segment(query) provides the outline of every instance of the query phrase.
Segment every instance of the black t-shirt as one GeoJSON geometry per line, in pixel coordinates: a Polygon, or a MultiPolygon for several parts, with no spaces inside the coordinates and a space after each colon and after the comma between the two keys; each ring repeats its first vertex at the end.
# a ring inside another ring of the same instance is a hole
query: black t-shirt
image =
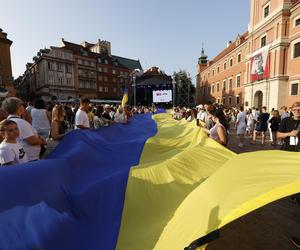
{"type": "Polygon", "coordinates": [[[258,119],[257,117],[258,122],[256,126],[256,129],[254,130],[259,131],[267,131],[268,126],[267,123],[268,120],[270,115],[267,113],[261,113],[258,117],[258,119]]]}
{"type": "Polygon", "coordinates": [[[102,117],[108,120],[111,120],[111,116],[107,113],[105,111],[102,115],[102,117]]]}
{"type": "Polygon", "coordinates": [[[284,133],[290,132],[294,130],[298,130],[299,131],[298,136],[298,145],[290,145],[290,137],[286,137],[284,140],[284,144],[282,148],[283,150],[290,151],[299,152],[300,150],[300,120],[294,120],[294,119],[290,117],[287,117],[283,119],[280,124],[279,129],[278,131],[284,133]]]}

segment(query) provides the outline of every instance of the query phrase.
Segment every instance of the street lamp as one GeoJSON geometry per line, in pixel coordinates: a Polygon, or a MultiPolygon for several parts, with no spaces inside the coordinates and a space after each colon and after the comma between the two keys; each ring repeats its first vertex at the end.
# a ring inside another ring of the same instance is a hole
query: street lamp
{"type": "Polygon", "coordinates": [[[134,76],[132,77],[133,81],[134,95],[134,106],[136,106],[136,76],[134,76]]]}
{"type": "Polygon", "coordinates": [[[175,98],[176,98],[175,94],[176,84],[176,80],[174,75],[172,80],[173,94],[173,107],[177,106],[176,105],[176,101],[175,98]]]}

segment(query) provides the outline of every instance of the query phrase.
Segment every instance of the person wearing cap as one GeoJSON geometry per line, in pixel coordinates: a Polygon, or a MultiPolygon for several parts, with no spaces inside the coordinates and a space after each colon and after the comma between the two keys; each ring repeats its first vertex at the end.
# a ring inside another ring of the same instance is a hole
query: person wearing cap
{"type": "Polygon", "coordinates": [[[197,106],[198,110],[197,119],[203,121],[204,119],[205,110],[203,105],[201,104],[200,104],[197,106]]]}
{"type": "Polygon", "coordinates": [[[18,139],[19,143],[21,144],[24,149],[29,161],[34,161],[39,159],[41,150],[41,147],[47,144],[45,139],[39,137],[37,131],[33,128],[31,124],[25,120],[20,117],[26,112],[23,101],[21,99],[14,97],[7,97],[2,103],[2,107],[9,115],[6,119],[16,122],[20,133],[18,139]]]}
{"type": "Polygon", "coordinates": [[[88,129],[90,128],[90,124],[87,113],[89,112],[89,107],[90,109],[89,103],[90,105],[90,100],[87,98],[81,98],[80,101],[80,108],[77,110],[75,118],[75,129],[88,129]]]}

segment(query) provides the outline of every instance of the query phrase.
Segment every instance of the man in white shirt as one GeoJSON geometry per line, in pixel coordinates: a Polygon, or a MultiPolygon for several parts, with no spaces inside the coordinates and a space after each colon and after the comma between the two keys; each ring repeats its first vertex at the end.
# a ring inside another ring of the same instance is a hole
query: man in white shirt
{"type": "Polygon", "coordinates": [[[87,98],[81,98],[80,101],[80,107],[76,113],[75,120],[75,129],[89,129],[90,127],[90,125],[87,113],[89,112],[89,108],[90,100],[87,98]]]}
{"type": "Polygon", "coordinates": [[[46,145],[45,139],[39,137],[36,130],[26,120],[22,119],[23,114],[26,112],[23,101],[18,98],[14,97],[10,97],[5,99],[2,103],[2,108],[7,111],[9,115],[6,119],[12,120],[17,123],[20,133],[18,140],[21,145],[24,149],[27,155],[29,161],[34,161],[39,159],[41,148],[42,145],[46,145]]]}

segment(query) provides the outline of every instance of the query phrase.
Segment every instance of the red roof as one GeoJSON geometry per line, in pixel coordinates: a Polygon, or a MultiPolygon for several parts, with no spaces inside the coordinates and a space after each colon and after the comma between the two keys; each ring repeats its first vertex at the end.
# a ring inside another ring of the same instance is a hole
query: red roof
{"type": "Polygon", "coordinates": [[[233,42],[226,48],[214,58],[209,62],[209,66],[210,66],[224,57],[232,51],[238,47],[245,42],[248,35],[248,31],[246,32],[241,36],[240,37],[241,41],[239,45],[236,44],[237,39],[233,42]]]}

